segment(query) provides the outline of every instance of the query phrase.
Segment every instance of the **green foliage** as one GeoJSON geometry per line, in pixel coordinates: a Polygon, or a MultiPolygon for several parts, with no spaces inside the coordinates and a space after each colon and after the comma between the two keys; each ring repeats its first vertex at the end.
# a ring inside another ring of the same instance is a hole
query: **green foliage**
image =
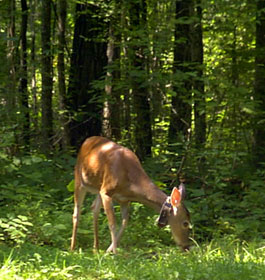
{"type": "MultiPolygon", "coordinates": [[[[100,253],[92,254],[93,241],[91,204],[94,197],[89,195],[85,201],[77,238],[77,251],[73,253],[68,252],[72,227],[72,213],[73,209],[72,194],[67,188],[73,188],[73,167],[74,159],[65,155],[61,155],[48,159],[41,155],[13,157],[1,153],[0,172],[1,176],[0,203],[0,279],[7,279],[89,279],[208,279],[261,279],[265,277],[264,263],[265,259],[264,244],[264,213],[263,209],[264,195],[262,191],[265,174],[260,170],[254,173],[250,170],[244,170],[244,155],[240,155],[218,150],[206,149],[200,153],[192,147],[183,151],[187,156],[182,172],[187,180],[187,197],[185,202],[189,209],[192,217],[194,246],[189,254],[182,254],[172,239],[169,228],[161,230],[156,225],[157,213],[138,203],[132,204],[130,221],[121,241],[117,257],[104,252],[111,242],[106,215],[102,212],[99,219],[100,253]],[[245,240],[249,240],[249,245],[245,240]]],[[[169,193],[173,185],[178,183],[174,180],[183,157],[171,151],[144,162],[146,171],[162,189],[169,193]]],[[[115,205],[117,219],[120,223],[119,205],[115,205]]]]}
{"type": "MultiPolygon", "coordinates": [[[[42,125],[40,63],[41,59],[40,44],[40,14],[31,12],[40,10],[39,2],[30,1],[29,21],[36,22],[28,28],[28,54],[28,77],[32,78],[32,86],[28,84],[28,95],[30,119],[30,146],[23,141],[25,117],[18,85],[21,78],[19,34],[21,19],[21,9],[16,0],[16,12],[10,12],[9,1],[1,2],[0,58],[5,62],[0,65],[0,135],[0,279],[201,279],[265,279],[264,264],[264,242],[265,232],[264,207],[265,201],[264,184],[265,180],[264,163],[260,162],[260,169],[253,168],[252,155],[253,138],[258,127],[261,131],[264,123],[264,112],[261,101],[255,97],[256,41],[256,1],[202,1],[203,15],[203,45],[204,64],[199,67],[194,63],[181,63],[174,72],[174,44],[183,42],[183,38],[174,38],[175,23],[189,24],[196,20],[192,17],[175,20],[175,1],[147,1],[145,25],[134,25],[130,9],[125,4],[112,1],[96,1],[100,11],[98,22],[113,22],[115,45],[120,53],[106,69],[113,74],[113,80],[109,81],[103,77],[90,83],[101,94],[90,98],[89,102],[112,100],[114,96],[106,97],[103,93],[107,80],[122,101],[114,110],[119,107],[121,118],[116,125],[122,136],[121,142],[130,148],[134,146],[135,110],[131,93],[135,84],[139,90],[147,89],[152,124],[153,144],[152,151],[154,158],[145,160],[144,165],[146,171],[160,188],[169,194],[181,174],[186,180],[187,196],[185,203],[191,212],[193,227],[192,237],[196,246],[190,254],[182,255],[176,248],[168,228],[161,230],[156,225],[157,214],[140,204],[133,202],[129,225],[121,241],[120,255],[114,256],[102,253],[111,243],[106,215],[100,214],[100,254],[91,255],[93,241],[91,204],[94,196],[88,196],[83,211],[78,233],[79,254],[59,250],[69,248],[72,225],[72,192],[74,188],[73,167],[75,159],[65,153],[55,152],[60,149],[63,122],[59,119],[63,111],[57,88],[58,84],[57,70],[54,66],[53,110],[54,140],[55,148],[49,158],[39,152],[40,130],[42,125]],[[178,97],[186,104],[198,109],[199,116],[206,115],[207,137],[203,147],[196,146],[194,136],[196,129],[193,114],[190,139],[181,134],[175,143],[168,144],[168,134],[173,97],[178,97]],[[204,91],[200,92],[193,87],[191,94],[184,95],[190,90],[184,85],[190,81],[194,84],[199,81],[203,83],[204,91]],[[5,31],[10,29],[11,17],[14,13],[16,34],[11,39],[5,31]],[[135,62],[133,53],[138,49],[143,50],[139,54],[145,66],[140,68],[135,62]],[[204,98],[205,104],[194,104],[204,98]],[[9,43],[14,43],[14,49],[8,47],[9,43]],[[207,240],[218,240],[207,245],[207,240]],[[199,75],[202,69],[205,76],[199,75]]],[[[71,47],[73,41],[75,1],[69,1],[66,29],[65,61],[70,61],[71,47]]],[[[58,55],[56,32],[57,14],[53,13],[53,66],[58,55]]],[[[88,113],[81,105],[72,115],[78,121],[88,113]]],[[[71,82],[68,65],[65,70],[65,80],[71,82]]],[[[115,205],[117,217],[120,221],[119,206],[115,205]]],[[[84,124],[89,124],[90,119],[84,119],[84,124]]],[[[107,29],[98,37],[105,36],[107,29]]]]}
{"type": "Polygon", "coordinates": [[[28,221],[28,217],[20,215],[16,216],[18,217],[14,217],[12,216],[14,215],[11,214],[7,215],[7,218],[0,218],[0,237],[2,240],[9,239],[13,241],[18,244],[23,243],[26,239],[27,233],[28,235],[30,231],[30,227],[34,226],[28,221]]]}
{"type": "MultiPolygon", "coordinates": [[[[245,170],[244,154],[241,154],[210,149],[205,149],[200,153],[188,145],[184,155],[180,156],[171,151],[149,160],[145,160],[144,166],[147,172],[157,185],[169,194],[173,186],[178,184],[176,178],[183,156],[187,157],[181,172],[186,179],[187,197],[185,202],[191,213],[193,228],[193,238],[198,242],[226,235],[231,235],[242,240],[252,240],[264,238],[264,215],[263,207],[265,199],[262,190],[265,176],[264,172],[259,170],[254,173],[251,169],[245,170]]],[[[48,159],[41,155],[10,157],[2,152],[0,165],[1,169],[0,208],[0,238],[2,242],[21,245],[26,242],[42,245],[47,244],[62,248],[68,248],[72,225],[72,213],[73,209],[72,192],[74,184],[72,171],[75,159],[64,155],[57,155],[52,159],[48,159]]],[[[136,241],[148,249],[158,245],[162,247],[175,245],[168,230],[160,230],[156,225],[157,214],[145,207],[137,203],[132,206],[130,222],[121,242],[121,247],[132,247],[136,241]]],[[[93,243],[92,216],[90,208],[94,196],[88,195],[80,223],[78,238],[78,243],[81,248],[91,248],[93,243]]],[[[110,242],[109,231],[106,216],[102,213],[100,217],[100,236],[108,236],[102,240],[100,248],[106,249],[110,242]]],[[[118,204],[116,210],[118,222],[120,219],[118,204]]]]}
{"type": "Polygon", "coordinates": [[[187,164],[184,169],[187,177],[190,181],[191,186],[188,190],[190,193],[188,206],[190,206],[193,218],[196,222],[196,228],[198,235],[204,238],[208,236],[221,236],[225,234],[231,234],[242,239],[255,239],[264,238],[264,232],[265,222],[262,216],[265,197],[262,191],[264,183],[264,173],[259,171],[254,171],[250,166],[246,170],[246,159],[241,155],[236,152],[224,153],[219,150],[204,150],[203,154],[197,154],[197,158],[194,154],[188,156],[194,156],[194,159],[189,158],[187,164]]]}
{"type": "Polygon", "coordinates": [[[0,174],[1,178],[0,195],[0,239],[8,243],[21,244],[27,241],[39,244],[52,244],[57,243],[57,246],[65,246],[68,238],[67,232],[71,231],[71,213],[62,210],[65,208],[71,211],[69,207],[69,193],[65,188],[65,186],[72,176],[73,159],[65,155],[54,157],[53,161],[44,157],[43,155],[38,155],[15,157],[8,157],[7,154],[0,153],[0,174]]]}
{"type": "Polygon", "coordinates": [[[248,155],[243,152],[219,149],[204,148],[201,152],[196,148],[189,144],[180,156],[177,152],[182,143],[178,143],[172,146],[176,152],[171,151],[149,160],[145,161],[145,169],[157,185],[169,194],[173,186],[178,186],[177,176],[183,176],[186,180],[187,196],[185,202],[191,213],[194,235],[195,240],[200,241],[226,235],[230,235],[243,240],[247,240],[260,239],[264,238],[264,232],[265,224],[263,207],[265,199],[264,192],[263,193],[265,175],[263,170],[256,170],[248,164],[248,155]],[[183,168],[180,167],[183,161],[183,168]]]}

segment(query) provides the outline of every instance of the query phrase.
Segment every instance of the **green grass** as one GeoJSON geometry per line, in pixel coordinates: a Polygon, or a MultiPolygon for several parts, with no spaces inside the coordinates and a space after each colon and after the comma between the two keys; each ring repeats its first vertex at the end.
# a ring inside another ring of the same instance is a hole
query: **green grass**
{"type": "Polygon", "coordinates": [[[190,253],[184,254],[172,246],[160,248],[137,248],[119,249],[118,255],[105,254],[104,252],[93,254],[91,250],[73,252],[63,251],[52,247],[44,246],[41,247],[30,244],[25,244],[18,248],[12,248],[0,244],[0,280],[27,279],[118,279],[138,279],[160,280],[164,279],[187,280],[217,280],[236,280],[265,279],[265,248],[264,244],[249,244],[236,242],[220,241],[194,248],[190,253]]]}

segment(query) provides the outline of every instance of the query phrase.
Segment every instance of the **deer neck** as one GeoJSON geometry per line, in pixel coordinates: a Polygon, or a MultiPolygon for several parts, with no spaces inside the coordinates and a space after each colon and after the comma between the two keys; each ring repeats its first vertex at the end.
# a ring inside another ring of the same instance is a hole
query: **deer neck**
{"type": "Polygon", "coordinates": [[[137,186],[137,191],[136,200],[141,203],[152,208],[159,213],[163,204],[165,201],[167,197],[167,195],[161,190],[150,180],[146,180],[146,181],[142,183],[138,188],[137,186]]]}

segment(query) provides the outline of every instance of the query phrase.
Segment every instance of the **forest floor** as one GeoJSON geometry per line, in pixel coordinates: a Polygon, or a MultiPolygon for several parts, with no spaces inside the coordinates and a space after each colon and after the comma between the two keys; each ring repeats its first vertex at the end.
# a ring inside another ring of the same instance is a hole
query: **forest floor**
{"type": "Polygon", "coordinates": [[[249,243],[227,240],[220,240],[199,246],[195,246],[189,253],[182,253],[173,246],[166,246],[163,248],[140,248],[136,247],[130,248],[120,248],[117,255],[108,254],[102,251],[93,254],[92,250],[78,250],[74,252],[63,250],[49,246],[39,246],[26,243],[18,247],[12,248],[0,243],[0,280],[27,279],[116,279],[124,280],[141,279],[160,280],[164,279],[187,280],[248,280],[253,279],[258,280],[265,279],[265,248],[264,243],[249,243]]]}

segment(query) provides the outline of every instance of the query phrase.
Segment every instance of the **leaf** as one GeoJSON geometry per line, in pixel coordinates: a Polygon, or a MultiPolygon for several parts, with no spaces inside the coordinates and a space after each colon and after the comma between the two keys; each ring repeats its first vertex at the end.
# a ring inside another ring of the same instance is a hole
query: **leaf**
{"type": "Polygon", "coordinates": [[[254,112],[253,108],[247,107],[243,107],[242,110],[244,112],[250,115],[251,115],[255,114],[255,110],[254,112]]]}
{"type": "Polygon", "coordinates": [[[28,218],[26,216],[18,215],[18,218],[22,221],[28,221],[28,218]]]}
{"type": "Polygon", "coordinates": [[[67,229],[65,225],[63,224],[58,224],[54,226],[55,229],[62,230],[66,230],[67,229]]]}
{"type": "Polygon", "coordinates": [[[80,228],[78,231],[79,234],[83,234],[87,235],[91,234],[91,231],[90,230],[82,229],[80,228]]]}
{"type": "Polygon", "coordinates": [[[0,226],[1,228],[5,228],[6,229],[10,227],[8,223],[4,223],[0,222],[0,226]]]}
{"type": "Polygon", "coordinates": [[[67,186],[68,191],[73,192],[74,190],[75,183],[74,179],[72,180],[71,180],[67,186]]]}
{"type": "Polygon", "coordinates": [[[189,191],[193,193],[191,194],[195,197],[199,197],[205,195],[205,193],[203,189],[193,189],[189,191]]]}

